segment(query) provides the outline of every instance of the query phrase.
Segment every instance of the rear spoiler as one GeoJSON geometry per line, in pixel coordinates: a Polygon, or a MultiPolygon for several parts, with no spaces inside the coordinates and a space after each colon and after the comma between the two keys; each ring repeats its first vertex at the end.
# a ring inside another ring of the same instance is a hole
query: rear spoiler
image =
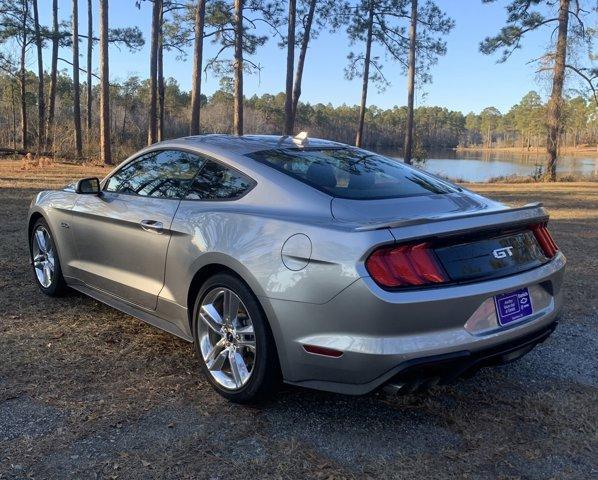
{"type": "Polygon", "coordinates": [[[549,217],[541,202],[533,202],[520,207],[506,208],[503,210],[483,210],[478,212],[452,215],[446,215],[435,217],[426,217],[373,224],[362,225],[356,228],[357,231],[366,231],[390,228],[396,228],[413,226],[467,218],[468,219],[485,216],[515,213],[522,213],[521,217],[514,222],[509,223],[525,223],[532,219],[539,221],[547,221],[549,217]]]}

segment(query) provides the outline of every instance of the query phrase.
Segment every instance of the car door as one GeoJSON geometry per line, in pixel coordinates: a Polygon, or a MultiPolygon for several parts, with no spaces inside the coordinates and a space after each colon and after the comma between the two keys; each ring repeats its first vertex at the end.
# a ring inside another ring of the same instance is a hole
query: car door
{"type": "Polygon", "coordinates": [[[173,218],[180,203],[203,161],[193,154],[176,150],[154,150],[126,163],[105,182],[100,195],[80,195],[73,208],[72,225],[77,251],[77,260],[74,264],[79,277],[85,284],[147,309],[155,310],[158,296],[164,284],[164,271],[173,218]]]}

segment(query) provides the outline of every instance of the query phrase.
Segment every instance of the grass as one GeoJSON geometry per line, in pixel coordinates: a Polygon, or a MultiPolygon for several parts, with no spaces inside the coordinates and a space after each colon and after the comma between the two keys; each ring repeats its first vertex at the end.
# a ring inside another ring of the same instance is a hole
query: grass
{"type": "Polygon", "coordinates": [[[0,212],[3,223],[0,236],[0,478],[251,478],[505,478],[588,478],[596,474],[598,387],[595,361],[597,352],[598,190],[597,183],[515,184],[468,184],[474,191],[515,205],[541,200],[551,213],[551,231],[569,260],[562,324],[551,339],[516,364],[482,372],[472,380],[422,394],[397,398],[376,395],[354,398],[285,387],[271,403],[255,408],[232,405],[221,399],[198,373],[198,365],[189,344],[77,293],[58,299],[45,298],[34,286],[26,246],[26,215],[28,206],[37,191],[61,186],[78,177],[106,174],[102,167],[54,164],[38,167],[0,159],[0,212]]]}

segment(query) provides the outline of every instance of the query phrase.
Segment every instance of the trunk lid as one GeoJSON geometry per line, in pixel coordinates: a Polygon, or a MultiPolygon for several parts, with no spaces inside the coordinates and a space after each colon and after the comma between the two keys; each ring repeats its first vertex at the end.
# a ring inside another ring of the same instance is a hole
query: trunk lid
{"type": "Polygon", "coordinates": [[[511,208],[467,191],[455,193],[391,199],[359,201],[338,199],[332,200],[332,212],[337,220],[353,225],[356,230],[389,229],[397,244],[414,245],[423,243],[445,271],[448,283],[460,283],[507,276],[537,267],[551,260],[544,253],[533,231],[532,226],[547,223],[548,214],[538,203],[516,208],[511,208]]]}
{"type": "Polygon", "coordinates": [[[509,232],[503,231],[489,232],[485,235],[472,235],[461,238],[449,238],[437,241],[434,246],[434,252],[447,273],[452,282],[463,282],[507,276],[537,267],[549,261],[540,247],[532,231],[524,227],[520,228],[509,232]]]}
{"type": "Polygon", "coordinates": [[[509,209],[505,205],[485,198],[471,192],[462,191],[451,193],[373,200],[355,200],[339,198],[333,198],[331,205],[331,211],[334,218],[341,222],[358,223],[365,227],[387,225],[421,219],[440,219],[485,212],[501,211],[509,209]]]}

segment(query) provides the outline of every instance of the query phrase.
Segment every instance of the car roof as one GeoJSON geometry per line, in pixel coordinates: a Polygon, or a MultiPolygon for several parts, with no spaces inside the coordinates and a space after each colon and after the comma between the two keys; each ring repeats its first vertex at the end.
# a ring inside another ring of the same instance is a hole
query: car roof
{"type": "Polygon", "coordinates": [[[296,147],[301,146],[312,148],[335,148],[346,147],[346,145],[332,141],[314,138],[310,138],[302,145],[295,143],[293,137],[288,136],[268,135],[246,135],[240,136],[224,134],[208,134],[204,135],[191,136],[170,140],[156,144],[153,146],[187,147],[232,153],[239,155],[244,155],[258,151],[280,148],[296,147]]]}

